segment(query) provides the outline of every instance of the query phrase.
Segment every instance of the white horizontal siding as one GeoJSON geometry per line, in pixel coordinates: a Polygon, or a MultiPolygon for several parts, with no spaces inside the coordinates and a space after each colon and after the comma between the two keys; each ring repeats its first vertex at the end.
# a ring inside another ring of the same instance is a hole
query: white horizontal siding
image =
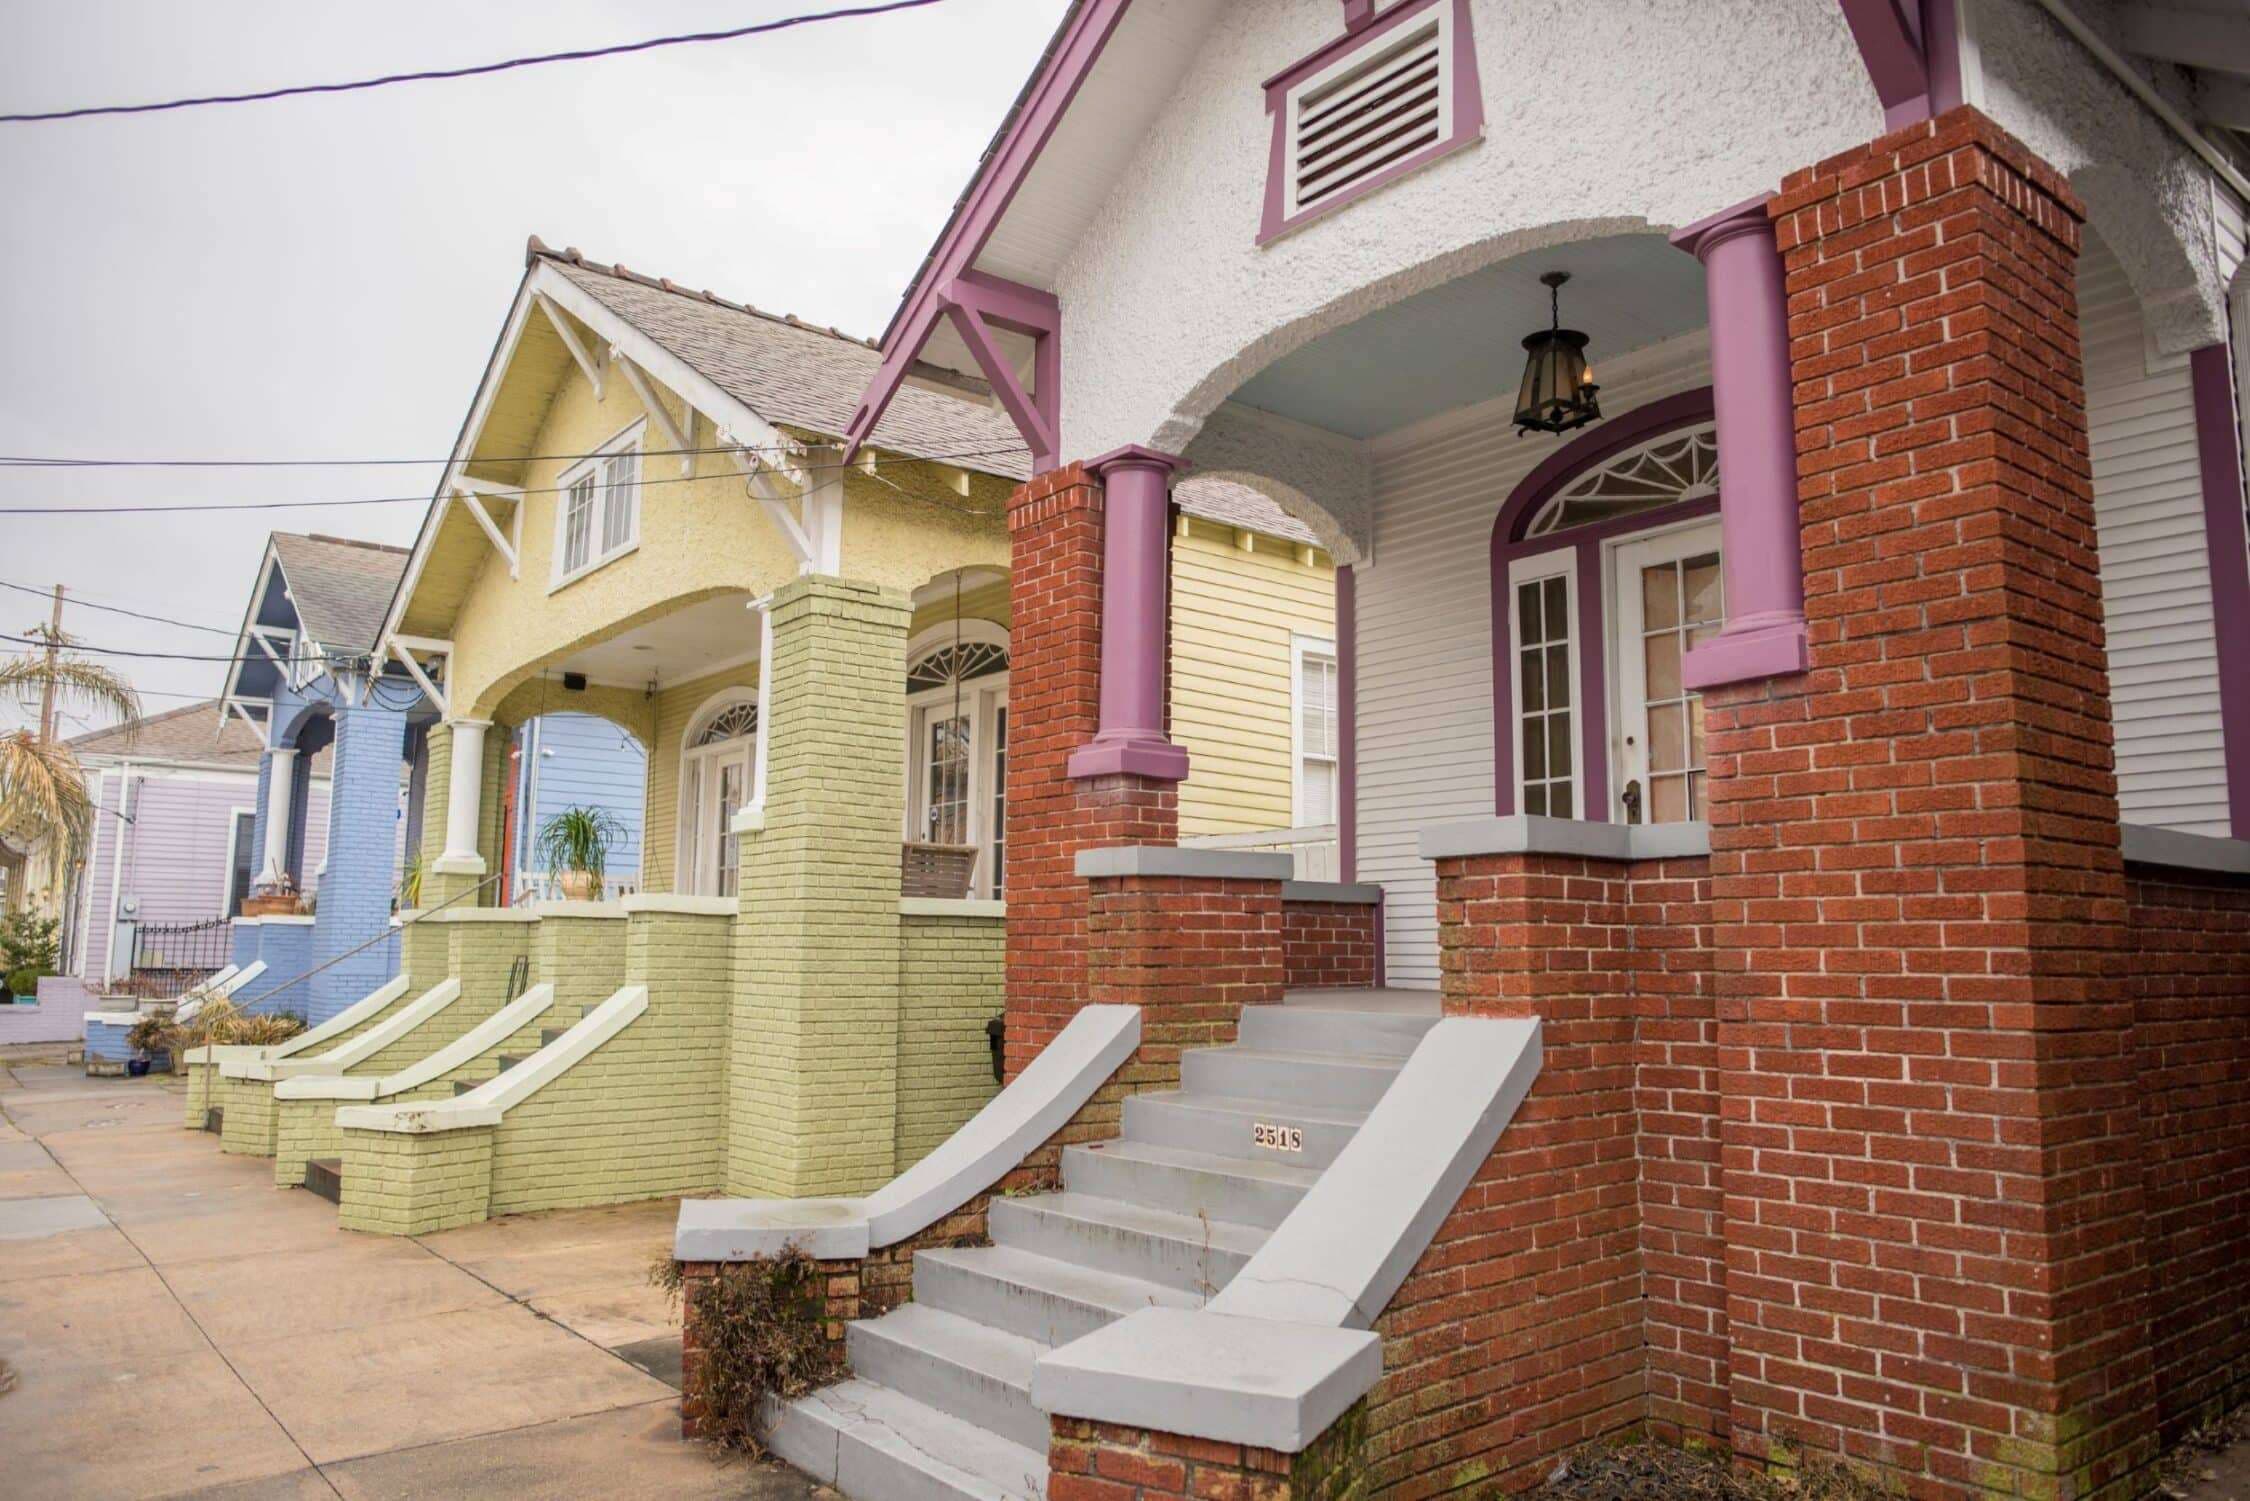
{"type": "Polygon", "coordinates": [[[2078,279],[2121,811],[2126,821],[2221,836],[2230,833],[2212,607],[2190,371],[2186,358],[2156,355],[2121,264],[2090,232],[2078,279]]]}
{"type": "MultiPolygon", "coordinates": [[[[1429,826],[1490,815],[1495,807],[1490,538],[1497,512],[1517,484],[1567,438],[1517,437],[1504,404],[1467,423],[1444,419],[1378,441],[1375,562],[1357,569],[1358,878],[1385,886],[1385,960],[1390,984],[1429,989],[1438,983],[1434,869],[1418,853],[1418,835],[1429,826]]],[[[1614,414],[1709,382],[1697,338],[1667,352],[1665,374],[1629,374],[1621,367],[1604,367],[1603,404],[1614,414]]]]}

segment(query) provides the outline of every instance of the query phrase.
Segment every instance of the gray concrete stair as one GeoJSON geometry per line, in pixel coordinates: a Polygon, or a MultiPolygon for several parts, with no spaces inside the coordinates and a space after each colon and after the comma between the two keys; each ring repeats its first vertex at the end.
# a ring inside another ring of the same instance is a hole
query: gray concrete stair
{"type": "Polygon", "coordinates": [[[847,1330],[848,1360],[855,1374],[1030,1448],[1045,1448],[1050,1422],[1031,1402],[1030,1387],[1033,1362],[1047,1346],[1001,1329],[921,1304],[907,1303],[876,1320],[856,1322],[847,1330]]]}
{"type": "Polygon", "coordinates": [[[1046,1491],[1046,1448],[1031,1449],[874,1382],[854,1377],[781,1407],[771,1422],[767,1442],[773,1452],[812,1477],[862,1501],[1040,1501],[1046,1491]]]}
{"type": "Polygon", "coordinates": [[[1048,1419],[1029,1402],[1031,1369],[1042,1350],[1077,1340],[1141,1308],[1199,1306],[1235,1276],[1348,1142],[1438,1014],[1434,995],[1412,992],[1312,992],[1245,1011],[1237,1045],[1185,1054],[1180,1091],[1127,1099],[1121,1140],[1065,1148],[1062,1191],[989,1201],[990,1246],[925,1249],[914,1257],[914,1301],[847,1330],[852,1378],[770,1412],[773,1452],[858,1501],[1025,1501],[1045,1495],[1048,1419]],[[1300,1132],[1301,1150],[1284,1152],[1255,1144],[1258,1123],[1300,1132]]]}
{"type": "Polygon", "coordinates": [[[1193,1094],[1183,1091],[1132,1096],[1124,1102],[1124,1136],[1129,1140],[1209,1152],[1221,1156],[1280,1161],[1316,1169],[1330,1165],[1365,1120],[1366,1110],[1307,1105],[1301,1102],[1193,1094]],[[1254,1128],[1258,1123],[1300,1129],[1301,1149],[1293,1153],[1256,1146],[1254,1128]]]}
{"type": "Polygon", "coordinates": [[[1182,1092],[1364,1110],[1372,1107],[1395,1077],[1404,1059],[1385,1056],[1359,1057],[1309,1051],[1262,1049],[1239,1045],[1190,1051],[1182,1057],[1182,1092]]]}
{"type": "Polygon", "coordinates": [[[1065,1148],[1062,1165],[1065,1185],[1073,1192],[1136,1203],[1184,1215],[1200,1214],[1270,1229],[1279,1225],[1320,1175],[1315,1169],[1290,1166],[1277,1155],[1273,1160],[1234,1158],[1150,1143],[1120,1140],[1065,1148]]]}
{"type": "Polygon", "coordinates": [[[1079,1339],[1130,1313],[1146,1307],[1195,1308],[1205,1301],[1199,1294],[1004,1246],[935,1249],[917,1253],[915,1264],[915,1301],[1052,1347],[1079,1339]]]}
{"type": "Polygon", "coordinates": [[[1121,1201],[1063,1192],[1022,1199],[993,1200],[988,1218],[993,1242],[1208,1296],[1226,1284],[1267,1237],[1264,1229],[1169,1212],[1121,1201]]]}

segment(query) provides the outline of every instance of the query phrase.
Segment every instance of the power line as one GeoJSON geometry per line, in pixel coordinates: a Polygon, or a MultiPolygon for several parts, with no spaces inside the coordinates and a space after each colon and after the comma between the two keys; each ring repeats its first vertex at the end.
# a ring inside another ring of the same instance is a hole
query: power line
{"type": "Polygon", "coordinates": [[[879,15],[937,4],[941,0],[888,0],[884,3],[799,15],[718,31],[674,35],[603,47],[527,56],[456,68],[423,70],[336,83],[291,86],[239,94],[191,97],[151,103],[95,106],[55,111],[0,115],[0,124],[40,123],[100,116],[145,114],[207,106],[261,102],[299,96],[355,92],[408,83],[452,80],[556,63],[590,60],[676,46],[717,42],[776,32],[822,22],[879,15]]]}
{"type": "MultiPolygon", "coordinates": [[[[97,646],[72,641],[66,649],[71,652],[142,659],[229,663],[274,662],[274,658],[261,655],[218,655],[153,651],[97,646]]],[[[330,668],[346,665],[369,653],[354,653],[335,659],[281,655],[276,666],[313,665],[330,668]]],[[[35,639],[0,632],[0,641],[43,649],[45,642],[35,639]]]]}
{"type": "MultiPolygon", "coordinates": [[[[73,594],[66,597],[71,606],[108,612],[186,629],[204,631],[232,638],[238,634],[235,630],[192,623],[111,605],[101,604],[73,594]]],[[[0,580],[0,587],[47,598],[51,590],[0,580]]]]}
{"type": "MultiPolygon", "coordinates": [[[[190,459],[182,458],[95,458],[48,455],[0,455],[0,468],[223,468],[427,466],[451,464],[459,455],[434,457],[190,459]]],[[[734,453],[743,454],[793,454],[801,451],[801,446],[723,444],[688,448],[642,448],[642,455],[652,457],[734,453]]],[[[589,459],[604,456],[598,451],[501,456],[477,455],[472,461],[490,464],[589,459]]]]}
{"type": "MultiPolygon", "coordinates": [[[[0,507],[0,515],[87,515],[154,514],[336,508],[374,505],[431,504],[436,498],[426,493],[353,499],[191,503],[172,505],[109,505],[0,507]]],[[[1028,452],[1020,446],[1004,448],[856,462],[792,466],[807,473],[831,470],[879,469],[1028,452]]],[[[690,483],[726,477],[700,474],[631,481],[634,488],[690,483]]],[[[527,487],[514,492],[522,496],[565,493],[569,486],[527,487]]],[[[973,508],[954,507],[977,515],[993,514],[973,508]]]]}

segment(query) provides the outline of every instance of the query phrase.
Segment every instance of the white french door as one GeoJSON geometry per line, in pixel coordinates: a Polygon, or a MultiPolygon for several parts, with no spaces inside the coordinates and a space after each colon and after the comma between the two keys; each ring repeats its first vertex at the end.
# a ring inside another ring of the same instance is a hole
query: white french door
{"type": "Polygon", "coordinates": [[[686,895],[736,896],[739,882],[739,842],[731,832],[732,819],[747,800],[751,762],[751,742],[735,741],[690,751],[684,761],[681,794],[682,843],[680,861],[686,895]]]}
{"type": "Polygon", "coordinates": [[[1627,822],[1670,823],[1706,819],[1703,703],[1700,695],[1683,685],[1682,662],[1685,651],[1715,635],[1724,621],[1718,525],[1715,521],[1618,544],[1611,551],[1610,597],[1614,604],[1618,771],[1617,816],[1627,822]]]}

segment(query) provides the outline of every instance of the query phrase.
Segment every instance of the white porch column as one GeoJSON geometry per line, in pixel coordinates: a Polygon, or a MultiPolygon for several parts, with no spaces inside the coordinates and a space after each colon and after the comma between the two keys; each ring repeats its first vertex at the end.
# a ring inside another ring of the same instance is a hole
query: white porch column
{"type": "Polygon", "coordinates": [[[432,867],[439,874],[483,875],[486,868],[477,846],[486,729],[490,721],[449,720],[450,749],[445,848],[432,867]]]}
{"type": "Polygon", "coordinates": [[[269,887],[277,884],[284,878],[289,843],[295,761],[297,753],[294,747],[276,747],[269,751],[270,765],[265,823],[263,861],[256,884],[269,887]]]}

